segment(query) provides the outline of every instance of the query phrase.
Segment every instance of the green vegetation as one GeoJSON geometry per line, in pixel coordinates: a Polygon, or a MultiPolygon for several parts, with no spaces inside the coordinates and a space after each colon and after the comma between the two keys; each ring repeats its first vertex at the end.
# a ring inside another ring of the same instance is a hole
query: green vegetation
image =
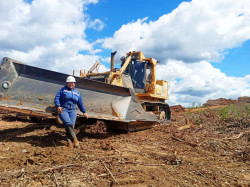
{"type": "Polygon", "coordinates": [[[246,113],[250,114],[250,105],[248,104],[245,105],[244,110],[241,110],[238,105],[236,105],[232,104],[234,105],[229,105],[225,107],[220,110],[220,119],[225,121],[229,120],[233,118],[239,119],[241,118],[245,115],[247,115],[246,113]]]}
{"type": "Polygon", "coordinates": [[[245,106],[245,110],[249,113],[247,114],[250,114],[250,104],[246,104],[245,106]]]}
{"type": "Polygon", "coordinates": [[[203,122],[203,120],[201,116],[203,116],[201,114],[205,111],[199,111],[194,113],[190,112],[189,115],[189,120],[191,121],[196,125],[201,125],[203,122]]]}

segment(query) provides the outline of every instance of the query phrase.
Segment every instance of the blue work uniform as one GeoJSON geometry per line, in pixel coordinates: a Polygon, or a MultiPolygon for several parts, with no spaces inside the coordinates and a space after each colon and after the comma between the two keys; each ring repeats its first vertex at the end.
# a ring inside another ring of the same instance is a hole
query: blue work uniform
{"type": "Polygon", "coordinates": [[[85,113],[86,111],[84,106],[83,103],[80,92],[75,89],[75,87],[72,91],[68,86],[64,86],[64,87],[60,89],[57,93],[55,97],[55,103],[56,107],[62,107],[62,112],[59,116],[65,126],[67,126],[72,125],[74,129],[76,120],[77,115],[76,110],[76,105],[77,105],[81,112],[85,113]]]}

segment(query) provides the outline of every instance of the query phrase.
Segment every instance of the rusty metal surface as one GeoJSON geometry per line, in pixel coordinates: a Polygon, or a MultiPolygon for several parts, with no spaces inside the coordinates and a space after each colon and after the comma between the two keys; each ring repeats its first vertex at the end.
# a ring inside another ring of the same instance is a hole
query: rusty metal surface
{"type": "MultiPolygon", "coordinates": [[[[29,66],[18,62],[9,58],[3,58],[0,73],[0,107],[5,109],[14,111],[15,110],[24,114],[45,117],[52,117],[56,115],[56,111],[54,105],[54,98],[58,90],[65,85],[65,80],[68,75],[35,67],[29,66]]],[[[90,118],[94,118],[108,120],[123,122],[138,122],[136,121],[152,122],[156,121],[156,116],[153,114],[145,112],[134,93],[131,89],[120,87],[86,79],[76,77],[76,89],[81,92],[84,104],[90,118]]],[[[77,114],[81,115],[79,109],[77,114]]]]}

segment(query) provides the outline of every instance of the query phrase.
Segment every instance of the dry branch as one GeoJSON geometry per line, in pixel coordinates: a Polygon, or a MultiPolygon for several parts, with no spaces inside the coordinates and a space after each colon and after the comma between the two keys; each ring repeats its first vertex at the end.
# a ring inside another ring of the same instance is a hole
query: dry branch
{"type": "Polygon", "coordinates": [[[170,137],[174,140],[182,142],[193,147],[196,147],[197,145],[186,141],[178,138],[174,136],[170,137]]]}
{"type": "Polygon", "coordinates": [[[106,167],[105,163],[102,162],[102,164],[103,164],[105,168],[113,179],[116,183],[118,183],[116,179],[114,177],[110,170],[106,167]]]}
{"type": "MultiPolygon", "coordinates": [[[[128,171],[116,173],[113,173],[113,176],[125,174],[130,172],[134,171],[138,172],[138,170],[128,170],[128,171]]],[[[100,177],[105,177],[111,175],[108,173],[104,173],[96,176],[100,177]]]]}
{"type": "Polygon", "coordinates": [[[0,159],[7,159],[9,157],[0,156],[0,159]]]}
{"type": "Polygon", "coordinates": [[[120,162],[118,163],[125,164],[133,164],[137,165],[150,166],[167,166],[164,164],[150,164],[139,162],[131,162],[128,161],[124,162],[120,162]]]}
{"type": "Polygon", "coordinates": [[[57,180],[55,173],[53,173],[54,179],[55,179],[56,187],[58,187],[59,186],[57,180]]]}
{"type": "Polygon", "coordinates": [[[78,162],[77,164],[73,164],[61,165],[49,168],[47,168],[41,171],[44,172],[52,171],[56,170],[68,167],[73,166],[79,166],[80,165],[78,162]]]}
{"type": "Polygon", "coordinates": [[[225,140],[233,140],[238,139],[244,135],[244,132],[241,132],[240,134],[234,137],[228,138],[222,138],[225,140]]]}

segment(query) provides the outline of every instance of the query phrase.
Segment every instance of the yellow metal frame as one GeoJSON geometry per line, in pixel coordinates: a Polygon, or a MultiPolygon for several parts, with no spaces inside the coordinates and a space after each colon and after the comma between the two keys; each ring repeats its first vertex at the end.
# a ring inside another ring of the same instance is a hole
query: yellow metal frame
{"type": "Polygon", "coordinates": [[[152,71],[151,69],[152,78],[151,83],[146,85],[146,93],[136,93],[136,97],[137,96],[139,100],[148,100],[153,101],[164,100],[168,99],[168,82],[163,80],[156,80],[156,66],[158,62],[156,59],[152,58],[145,58],[145,57],[141,51],[133,51],[135,52],[131,52],[127,53],[127,56],[133,56],[131,57],[142,61],[147,61],[152,64],[152,71]]]}
{"type": "Polygon", "coordinates": [[[141,51],[135,51],[127,53],[127,57],[126,60],[120,70],[113,72],[109,71],[102,73],[86,73],[86,71],[80,73],[80,77],[86,78],[88,74],[89,75],[94,75],[98,76],[102,75],[109,74],[108,79],[107,77],[106,83],[115,85],[123,87],[122,79],[122,75],[131,61],[131,57],[141,61],[147,61],[152,64],[151,75],[152,75],[151,79],[151,83],[146,85],[146,93],[136,93],[136,97],[137,96],[139,100],[146,100],[155,101],[164,100],[168,99],[168,82],[163,80],[156,80],[156,66],[158,62],[156,59],[152,58],[145,58],[145,57],[141,51]]]}

